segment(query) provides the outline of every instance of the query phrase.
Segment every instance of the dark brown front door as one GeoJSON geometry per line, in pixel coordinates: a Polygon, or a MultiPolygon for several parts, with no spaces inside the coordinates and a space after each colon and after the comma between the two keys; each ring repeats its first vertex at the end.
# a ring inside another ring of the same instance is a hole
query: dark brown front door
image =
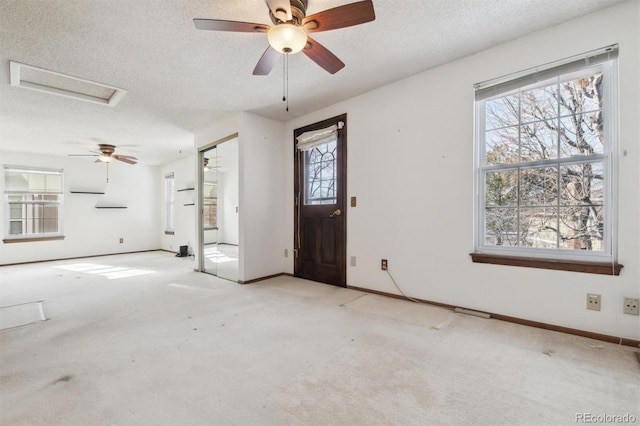
{"type": "Polygon", "coordinates": [[[294,275],[301,278],[346,287],[346,211],[345,207],[346,193],[346,114],[336,117],[295,130],[294,135],[295,165],[295,258],[294,275]],[[311,137],[318,136],[318,142],[301,149],[297,138],[303,135],[311,137]],[[331,131],[332,126],[336,126],[335,131],[331,131]]]}

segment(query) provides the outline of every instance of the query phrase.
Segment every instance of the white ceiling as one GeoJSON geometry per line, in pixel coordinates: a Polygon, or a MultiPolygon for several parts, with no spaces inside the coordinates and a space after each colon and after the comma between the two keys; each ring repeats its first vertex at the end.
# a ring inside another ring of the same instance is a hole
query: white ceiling
{"type": "MultiPolygon", "coordinates": [[[[500,43],[621,2],[616,0],[374,0],[376,21],[358,26],[314,34],[314,39],[329,49],[345,63],[347,67],[332,76],[301,54],[290,57],[290,112],[285,112],[282,100],[282,67],[280,63],[267,77],[252,76],[253,68],[268,45],[265,34],[211,32],[196,30],[192,18],[211,18],[271,24],[265,0],[0,0],[0,141],[2,149],[63,155],[83,153],[102,142],[118,146],[117,153],[137,156],[143,164],[158,165],[189,154],[192,149],[194,131],[238,111],[250,111],[282,122],[500,43]],[[9,60],[19,62],[126,89],[129,94],[115,107],[96,105],[9,86],[9,60]]],[[[309,0],[307,14],[350,3],[354,0],[309,0]]]]}

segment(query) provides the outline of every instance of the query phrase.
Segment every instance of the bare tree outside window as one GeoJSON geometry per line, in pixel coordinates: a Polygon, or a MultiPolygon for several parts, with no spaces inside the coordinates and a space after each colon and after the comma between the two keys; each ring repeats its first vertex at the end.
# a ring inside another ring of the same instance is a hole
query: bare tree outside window
{"type": "Polygon", "coordinates": [[[334,141],[319,146],[305,152],[305,176],[307,183],[306,187],[307,191],[305,195],[305,204],[336,204],[336,155],[337,143],[334,141]]]}
{"type": "Polygon", "coordinates": [[[599,251],[603,251],[605,206],[605,143],[603,97],[603,74],[598,67],[577,74],[558,77],[485,102],[484,175],[484,244],[488,245],[599,251]]]}

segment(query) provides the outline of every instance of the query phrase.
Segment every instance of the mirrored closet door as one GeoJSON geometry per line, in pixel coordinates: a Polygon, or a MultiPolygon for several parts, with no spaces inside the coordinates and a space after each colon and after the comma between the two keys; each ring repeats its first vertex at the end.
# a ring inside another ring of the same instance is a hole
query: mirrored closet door
{"type": "Polygon", "coordinates": [[[200,182],[201,227],[200,231],[202,271],[228,280],[237,281],[239,266],[239,219],[238,141],[236,136],[213,144],[201,151],[199,156],[201,165],[200,182]]]}

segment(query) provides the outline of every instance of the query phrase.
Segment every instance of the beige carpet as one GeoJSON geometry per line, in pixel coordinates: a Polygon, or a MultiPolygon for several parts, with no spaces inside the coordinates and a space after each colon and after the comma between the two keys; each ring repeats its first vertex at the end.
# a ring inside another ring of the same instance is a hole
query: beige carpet
{"type": "Polygon", "coordinates": [[[0,332],[0,425],[74,424],[169,425],[201,424],[232,425],[511,425],[576,424],[577,416],[632,415],[640,422],[640,369],[634,349],[574,336],[464,315],[441,309],[286,277],[243,286],[192,271],[194,265],[165,252],[138,254],[0,268],[0,306],[45,299],[50,320],[0,332]],[[117,279],[98,272],[120,267],[117,279]],[[72,266],[76,263],[96,265],[94,269],[72,266]],[[127,275],[127,269],[148,273],[127,275]]]}

